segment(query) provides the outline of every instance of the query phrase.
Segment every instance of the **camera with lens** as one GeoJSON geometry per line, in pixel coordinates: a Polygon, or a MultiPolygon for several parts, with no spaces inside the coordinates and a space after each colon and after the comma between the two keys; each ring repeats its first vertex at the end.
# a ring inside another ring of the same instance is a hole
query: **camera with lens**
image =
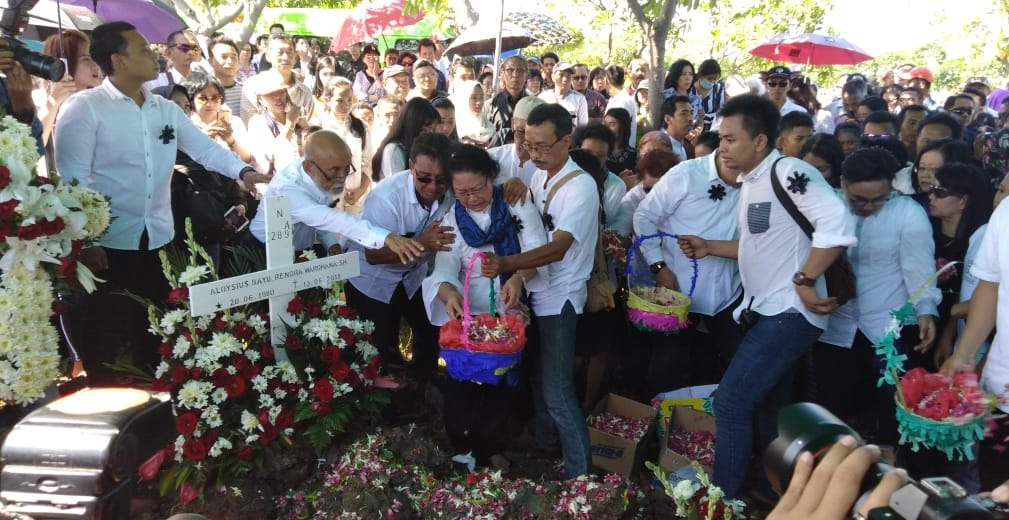
{"type": "MultiPolygon", "coordinates": [[[[779,434],[765,452],[764,464],[771,483],[783,491],[791,479],[798,456],[809,451],[817,462],[842,436],[851,435],[861,445],[863,441],[856,431],[821,406],[811,403],[796,403],[783,408],[778,419],[779,434]]],[[[945,477],[933,477],[917,480],[909,479],[907,484],[893,493],[888,507],[874,508],[867,517],[876,520],[891,519],[958,520],[1009,519],[1009,505],[996,503],[986,494],[970,496],[955,482],[945,477]]],[[[893,471],[895,467],[878,461],[863,478],[858,499],[852,511],[857,511],[886,473],[893,471]]]]}
{"type": "Polygon", "coordinates": [[[0,21],[0,38],[4,39],[14,53],[14,57],[25,69],[29,74],[53,81],[59,81],[66,74],[66,65],[64,61],[32,51],[25,44],[17,38],[29,18],[28,11],[34,7],[38,0],[8,0],[0,21]]]}

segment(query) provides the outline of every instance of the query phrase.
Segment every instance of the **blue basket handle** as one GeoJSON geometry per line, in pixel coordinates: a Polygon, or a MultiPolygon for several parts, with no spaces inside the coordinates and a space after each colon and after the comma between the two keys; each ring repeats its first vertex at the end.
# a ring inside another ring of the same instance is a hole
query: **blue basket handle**
{"type": "MultiPolygon", "coordinates": [[[[656,238],[667,237],[678,241],[679,236],[660,231],[654,234],[638,236],[627,250],[626,259],[625,275],[629,278],[632,273],[632,260],[634,251],[638,249],[641,243],[646,240],[656,238]]],[[[690,258],[691,262],[692,272],[688,296],[692,297],[695,289],[698,276],[698,262],[696,258],[690,258]]]]}

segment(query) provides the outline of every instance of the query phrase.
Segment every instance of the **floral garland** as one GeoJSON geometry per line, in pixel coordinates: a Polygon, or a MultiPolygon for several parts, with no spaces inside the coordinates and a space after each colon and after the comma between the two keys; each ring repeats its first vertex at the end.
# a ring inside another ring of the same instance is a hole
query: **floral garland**
{"type": "Polygon", "coordinates": [[[289,334],[286,346],[292,361],[277,361],[271,342],[267,316],[248,311],[246,307],[224,310],[210,316],[192,317],[189,302],[189,286],[217,277],[208,266],[213,264],[208,254],[195,241],[190,224],[186,223],[188,258],[172,258],[165,250],[160,253],[164,273],[171,287],[166,308],[147,302],[152,332],[163,339],[159,349],[162,360],[155,372],[152,390],[171,392],[177,435],[175,441],[142,465],[141,479],[154,479],[165,460],[173,463],[162,477],[162,492],[178,487],[183,503],[199,498],[209,480],[216,479],[215,488],[233,477],[246,475],[262,466],[273,450],[290,448],[295,432],[304,432],[317,449],[332,439],[330,435],[351,420],[362,396],[354,389],[370,385],[370,375],[377,373],[376,352],[365,335],[371,331],[371,323],[356,320],[351,311],[341,304],[333,291],[312,290],[300,292],[287,308],[302,320],[289,334]],[[362,363],[356,357],[363,352],[368,362],[362,363]]]}
{"type": "Polygon", "coordinates": [[[36,143],[28,127],[10,116],[4,116],[0,121],[0,210],[0,233],[4,238],[0,243],[0,268],[3,272],[0,282],[0,401],[28,404],[42,397],[59,373],[58,333],[49,318],[63,307],[54,302],[54,284],[69,286],[79,283],[87,292],[92,292],[98,279],[77,258],[80,251],[94,242],[107,229],[110,222],[109,201],[97,192],[35,175],[33,169],[38,159],[36,143]]]}

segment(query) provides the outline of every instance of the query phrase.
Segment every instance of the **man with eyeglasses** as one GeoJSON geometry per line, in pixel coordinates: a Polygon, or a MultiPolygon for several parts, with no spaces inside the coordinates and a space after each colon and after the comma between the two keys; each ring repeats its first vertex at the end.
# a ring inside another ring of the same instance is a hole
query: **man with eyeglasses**
{"type": "Polygon", "coordinates": [[[490,102],[485,104],[483,109],[494,124],[496,129],[489,143],[490,147],[505,145],[513,142],[514,138],[512,134],[511,123],[513,110],[518,101],[528,95],[525,89],[527,73],[527,65],[524,59],[515,55],[505,60],[500,66],[499,77],[504,84],[504,89],[493,96],[490,102]]]}
{"type": "MultiPolygon", "coordinates": [[[[333,131],[321,130],[309,135],[304,144],[304,160],[293,162],[272,178],[263,197],[288,196],[291,200],[291,221],[293,228],[293,243],[296,251],[311,250],[318,241],[326,252],[333,254],[340,252],[340,242],[350,240],[371,249],[387,248],[403,262],[409,262],[422,254],[423,247],[411,239],[400,236],[347,213],[331,209],[335,199],[343,194],[347,178],[353,173],[352,154],[347,144],[333,131]]],[[[266,243],[265,211],[258,211],[250,225],[250,233],[262,244],[266,243]]]]}
{"type": "Polygon", "coordinates": [[[588,112],[586,98],[580,93],[571,89],[571,82],[573,66],[567,62],[559,62],[553,68],[553,88],[540,93],[539,97],[543,99],[548,103],[557,103],[567,108],[576,127],[588,125],[588,112]]]}
{"type": "Polygon", "coordinates": [[[564,477],[571,479],[588,473],[591,463],[590,446],[586,424],[575,391],[573,379],[577,320],[587,300],[586,282],[592,270],[595,250],[599,235],[598,215],[600,200],[595,181],[577,166],[568,154],[573,127],[569,112],[559,104],[544,104],[532,109],[527,119],[525,148],[538,168],[531,181],[532,197],[543,217],[550,241],[545,245],[517,255],[503,256],[490,255],[482,264],[482,275],[494,278],[500,273],[548,265],[550,286],[532,296],[538,334],[539,364],[534,378],[533,393],[536,412],[536,448],[545,453],[554,453],[560,448],[564,462],[564,477]]]}
{"type": "MultiPolygon", "coordinates": [[[[438,356],[437,329],[429,323],[420,289],[434,255],[426,254],[406,263],[389,248],[367,249],[360,244],[350,243],[347,250],[359,251],[364,261],[360,266],[360,275],[351,279],[345,287],[348,304],[360,313],[361,318],[374,322],[373,342],[383,358],[383,365],[388,368],[404,365],[399,349],[401,317],[406,320],[412,331],[412,357],[408,371],[411,377],[423,384],[435,374],[438,356]]],[[[420,243],[426,253],[450,250],[455,238],[454,229],[441,226],[441,221],[455,199],[449,192],[449,178],[443,167],[451,146],[447,136],[427,131],[418,136],[410,150],[409,169],[395,173],[376,185],[365,200],[362,218],[374,225],[413,239],[420,243]]],[[[416,392],[423,396],[423,389],[416,392]]]]}
{"type": "Polygon", "coordinates": [[[601,93],[589,88],[589,69],[586,64],[579,63],[574,65],[572,69],[571,84],[571,88],[584,96],[586,100],[589,122],[602,122],[606,111],[607,100],[601,93]]]}
{"type": "Polygon", "coordinates": [[[779,110],[780,114],[783,115],[793,111],[805,111],[805,109],[793,102],[786,96],[790,85],[791,72],[787,67],[781,66],[775,66],[766,72],[765,86],[767,91],[767,98],[771,100],[779,110]]]}
{"type": "MultiPolygon", "coordinates": [[[[882,446],[895,446],[898,441],[894,409],[893,386],[876,387],[882,364],[873,347],[884,335],[890,321],[890,312],[904,304],[917,289],[928,282],[935,270],[934,243],[929,218],[922,206],[910,197],[895,196],[891,187],[895,173],[900,167],[896,159],[881,147],[858,149],[842,165],[841,182],[846,205],[855,218],[858,243],[847,250],[856,276],[857,297],[831,314],[828,326],[813,349],[814,369],[819,403],[844,420],[862,419],[861,424],[877,424],[872,442],[882,446]]],[[[941,295],[933,279],[914,304],[918,327],[918,336],[912,343],[898,342],[898,348],[905,352],[912,348],[923,353],[930,349],[936,336],[936,319],[941,295]]]]}
{"type": "Polygon", "coordinates": [[[420,59],[413,65],[413,78],[416,86],[406,96],[407,100],[417,97],[421,97],[430,101],[442,97],[447,97],[447,93],[437,88],[439,79],[439,73],[432,62],[425,59],[420,59]]]}
{"type": "Polygon", "coordinates": [[[155,79],[144,84],[148,91],[160,86],[169,86],[175,84],[181,84],[189,75],[193,71],[194,61],[199,62],[201,50],[194,34],[187,30],[179,30],[170,34],[166,43],[166,53],[170,63],[170,67],[155,79]]]}

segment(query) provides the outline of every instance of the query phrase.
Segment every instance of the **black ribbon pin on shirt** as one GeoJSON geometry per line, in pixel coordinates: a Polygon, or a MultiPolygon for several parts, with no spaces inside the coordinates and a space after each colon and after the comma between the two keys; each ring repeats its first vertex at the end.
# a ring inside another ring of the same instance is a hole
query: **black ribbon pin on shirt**
{"type": "Polygon", "coordinates": [[[164,144],[168,144],[175,139],[175,133],[173,128],[169,125],[165,125],[165,126],[161,133],[159,137],[164,144]]]}

